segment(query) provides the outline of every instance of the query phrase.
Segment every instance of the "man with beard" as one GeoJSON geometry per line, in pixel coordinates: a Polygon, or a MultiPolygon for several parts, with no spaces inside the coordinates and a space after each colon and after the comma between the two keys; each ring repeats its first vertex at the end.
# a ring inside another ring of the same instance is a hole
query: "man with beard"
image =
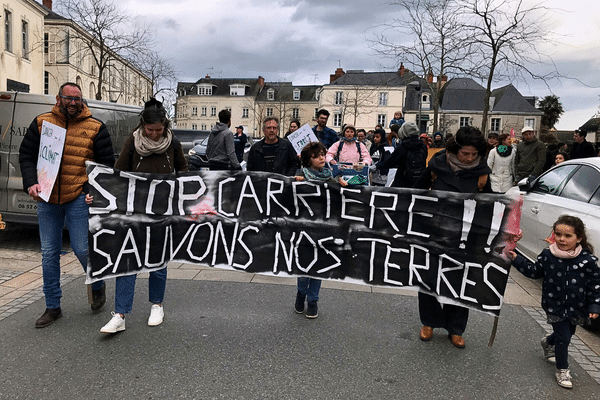
{"type": "MultiPolygon", "coordinates": [[[[90,160],[110,166],[114,166],[114,152],[108,130],[104,123],[94,118],[83,101],[81,88],[76,83],[65,83],[60,88],[56,99],[56,103],[50,112],[37,116],[28,129],[21,145],[19,159],[24,191],[37,201],[37,208],[42,256],[43,287],[46,303],[46,311],[36,322],[36,328],[43,328],[51,324],[62,315],[60,305],[62,294],[60,284],[60,261],[63,227],[67,225],[72,249],[85,270],[88,262],[88,206],[92,199],[85,194],[85,186],[88,180],[85,162],[90,160]],[[37,170],[38,156],[43,121],[66,129],[66,134],[60,168],[50,196],[47,202],[40,198],[41,186],[38,181],[37,170]]],[[[99,310],[105,303],[105,283],[100,281],[88,286],[88,297],[92,310],[99,310]]]]}
{"type": "Polygon", "coordinates": [[[547,149],[545,145],[537,139],[533,130],[531,127],[524,127],[522,130],[522,141],[517,145],[514,166],[515,170],[514,174],[515,178],[515,185],[521,180],[529,176],[536,177],[540,175],[543,171],[546,160],[547,149]]]}

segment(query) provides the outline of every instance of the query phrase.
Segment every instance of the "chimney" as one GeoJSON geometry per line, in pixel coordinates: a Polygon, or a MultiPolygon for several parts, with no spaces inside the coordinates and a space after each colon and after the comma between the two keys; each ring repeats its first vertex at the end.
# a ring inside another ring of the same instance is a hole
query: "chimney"
{"type": "Polygon", "coordinates": [[[430,84],[434,83],[433,82],[433,72],[430,70],[428,73],[427,78],[427,82],[430,84]]]}
{"type": "Polygon", "coordinates": [[[205,79],[210,79],[210,75],[209,77],[208,73],[205,77],[205,79]]]}
{"type": "Polygon", "coordinates": [[[264,77],[260,76],[258,78],[258,84],[260,88],[261,91],[263,87],[264,87],[265,83],[264,77]]]}
{"type": "Polygon", "coordinates": [[[405,68],[402,62],[401,63],[401,64],[399,68],[398,73],[401,76],[399,77],[403,77],[403,76],[405,72],[405,68]]]}
{"type": "Polygon", "coordinates": [[[330,75],[330,83],[334,82],[336,80],[344,75],[345,73],[342,68],[337,68],[334,74],[330,75]]]}
{"type": "Polygon", "coordinates": [[[448,78],[447,75],[441,74],[438,78],[438,84],[440,88],[444,86],[447,82],[448,78]]]}
{"type": "Polygon", "coordinates": [[[52,0],[43,0],[42,4],[49,9],[52,10],[52,0]]]}

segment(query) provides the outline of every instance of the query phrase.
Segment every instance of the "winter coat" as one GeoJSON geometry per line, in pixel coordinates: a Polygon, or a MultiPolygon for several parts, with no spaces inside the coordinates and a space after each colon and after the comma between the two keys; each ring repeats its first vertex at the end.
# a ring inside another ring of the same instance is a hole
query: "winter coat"
{"type": "Polygon", "coordinates": [[[596,157],[597,153],[592,143],[591,143],[584,139],[581,143],[576,143],[578,142],[573,143],[572,148],[570,154],[570,159],[586,158],[591,157],[596,157]]]}
{"type": "Polygon", "coordinates": [[[517,182],[527,177],[532,176],[538,177],[543,171],[546,160],[546,156],[547,150],[545,145],[536,138],[530,142],[521,142],[517,145],[514,165],[515,165],[514,169],[515,181],[517,182]]]}
{"type": "Polygon", "coordinates": [[[37,166],[40,141],[40,134],[43,122],[45,121],[66,129],[66,137],[59,172],[48,203],[55,204],[63,204],[74,200],[82,193],[84,185],[88,180],[85,163],[89,159],[112,167],[114,163],[114,151],[109,133],[104,123],[92,117],[91,111],[84,104],[80,114],[69,121],[56,104],[49,113],[42,114],[35,118],[29,127],[21,144],[19,157],[24,191],[28,193],[28,188],[38,183],[37,174],[37,166]]]}
{"type": "Polygon", "coordinates": [[[286,138],[279,138],[277,142],[277,148],[273,165],[273,171],[266,171],[266,166],[263,152],[264,138],[256,143],[250,148],[247,163],[247,171],[259,171],[272,172],[288,176],[294,176],[298,167],[298,157],[291,143],[286,138]]]}
{"type": "Polygon", "coordinates": [[[470,193],[484,192],[491,193],[491,186],[489,179],[485,179],[485,183],[481,189],[479,187],[481,180],[480,176],[488,175],[492,172],[488,166],[485,158],[482,158],[479,164],[475,167],[471,169],[466,169],[454,172],[448,164],[446,158],[448,153],[445,152],[437,154],[430,160],[426,170],[417,181],[413,187],[415,188],[439,190],[455,192],[470,193]]]}
{"type": "Polygon", "coordinates": [[[496,193],[504,193],[512,187],[515,180],[513,175],[514,167],[515,153],[516,153],[514,148],[512,148],[511,153],[507,156],[502,156],[498,153],[497,148],[493,148],[490,152],[487,159],[488,165],[491,169],[490,179],[492,191],[496,193]]]}
{"type": "Polygon", "coordinates": [[[209,135],[206,152],[209,162],[213,162],[218,164],[227,165],[233,169],[241,169],[241,167],[236,154],[234,142],[234,137],[227,124],[218,121],[209,135]]]}
{"type": "Polygon", "coordinates": [[[349,142],[342,139],[329,148],[326,155],[326,162],[331,162],[332,160],[336,160],[336,162],[347,163],[358,163],[359,161],[365,164],[372,164],[372,159],[365,145],[356,141],[349,142]],[[338,148],[343,141],[344,143],[339,155],[339,159],[336,159],[338,148]],[[358,153],[357,142],[360,148],[360,154],[358,153]]]}
{"type": "Polygon", "coordinates": [[[313,126],[313,132],[316,136],[320,142],[324,144],[326,148],[331,147],[335,142],[339,140],[337,133],[332,129],[328,127],[324,127],[322,131],[317,130],[318,125],[313,126]]]}
{"type": "Polygon", "coordinates": [[[552,255],[549,249],[544,249],[537,258],[537,262],[533,263],[519,255],[511,262],[521,273],[530,278],[535,279],[543,278],[542,291],[542,307],[548,315],[549,322],[557,322],[567,319],[577,325],[587,320],[589,313],[600,313],[600,269],[597,264],[597,258],[585,249],[574,259],[562,259],[552,255]]]}
{"type": "Polygon", "coordinates": [[[418,136],[409,136],[401,141],[401,142],[391,155],[382,162],[378,163],[376,167],[385,169],[394,168],[398,168],[391,186],[396,187],[411,188],[415,182],[413,182],[405,176],[406,164],[408,155],[410,152],[423,151],[426,159],[428,150],[427,147],[418,136]]]}
{"type": "Polygon", "coordinates": [[[143,157],[135,150],[133,134],[125,142],[123,148],[115,165],[116,169],[133,172],[139,172],[161,174],[168,174],[181,171],[188,171],[188,166],[181,145],[178,139],[174,135],[170,145],[163,154],[153,153],[148,156],[143,157]]]}

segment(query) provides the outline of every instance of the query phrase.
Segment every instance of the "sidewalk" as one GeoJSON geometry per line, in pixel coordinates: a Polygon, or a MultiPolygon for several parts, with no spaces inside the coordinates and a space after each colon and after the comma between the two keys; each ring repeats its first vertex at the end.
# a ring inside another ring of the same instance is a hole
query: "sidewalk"
{"type": "MultiPolygon", "coordinates": [[[[29,240],[24,241],[19,236],[31,231],[0,232],[0,321],[21,310],[43,297],[41,288],[42,284],[41,257],[39,249],[39,241],[29,240]]],[[[250,284],[295,285],[296,279],[275,277],[224,270],[201,266],[171,262],[169,266],[168,279],[182,281],[212,281],[245,283],[250,284]]],[[[519,306],[547,332],[551,332],[551,328],[545,321],[545,314],[540,306],[541,282],[528,279],[513,270],[510,277],[505,295],[505,304],[519,306]]],[[[579,327],[569,350],[570,356],[594,379],[600,384],[600,335],[579,327]]],[[[367,293],[397,295],[415,297],[417,292],[405,289],[375,287],[327,281],[323,281],[323,288],[335,289],[367,293]]],[[[80,264],[68,246],[66,239],[63,246],[64,253],[61,260],[63,285],[84,275],[80,264]]],[[[108,299],[104,311],[112,309],[112,298],[108,299]]],[[[502,330],[503,320],[501,313],[498,329],[502,330]]],[[[31,325],[33,328],[34,320],[30,320],[31,325]]],[[[41,316],[41,307],[38,311],[41,316]]]]}

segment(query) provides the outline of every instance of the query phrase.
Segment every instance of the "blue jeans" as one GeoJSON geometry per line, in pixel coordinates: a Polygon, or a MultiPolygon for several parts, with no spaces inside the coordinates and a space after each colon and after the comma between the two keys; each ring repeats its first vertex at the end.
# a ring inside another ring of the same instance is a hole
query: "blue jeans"
{"type": "Polygon", "coordinates": [[[556,365],[557,369],[568,369],[568,347],[572,337],[575,333],[576,329],[576,325],[572,324],[569,320],[564,320],[559,322],[551,324],[553,328],[553,332],[547,339],[547,344],[555,346],[555,351],[556,365]]]}
{"type": "MultiPolygon", "coordinates": [[[[59,308],[62,295],[60,284],[60,260],[63,229],[65,222],[69,231],[70,243],[74,253],[83,267],[84,272],[87,268],[88,258],[88,218],[89,207],[85,202],[85,194],[81,193],[79,197],[69,203],[59,204],[52,204],[42,201],[37,202],[37,211],[42,254],[43,288],[47,307],[52,309],[59,308]]],[[[101,289],[104,285],[104,281],[99,281],[92,284],[94,290],[101,289]]]]}
{"type": "Polygon", "coordinates": [[[321,285],[321,280],[319,279],[304,277],[298,277],[297,280],[297,288],[299,292],[307,297],[307,301],[311,302],[315,301],[315,302],[319,300],[319,293],[321,285]]]}
{"type": "MultiPolygon", "coordinates": [[[[131,312],[134,298],[135,286],[137,275],[132,275],[116,277],[115,298],[115,313],[126,314],[131,312]]],[[[163,302],[166,286],[167,273],[166,262],[163,269],[154,271],[149,274],[149,301],[154,304],[160,304],[163,302]]]]}

